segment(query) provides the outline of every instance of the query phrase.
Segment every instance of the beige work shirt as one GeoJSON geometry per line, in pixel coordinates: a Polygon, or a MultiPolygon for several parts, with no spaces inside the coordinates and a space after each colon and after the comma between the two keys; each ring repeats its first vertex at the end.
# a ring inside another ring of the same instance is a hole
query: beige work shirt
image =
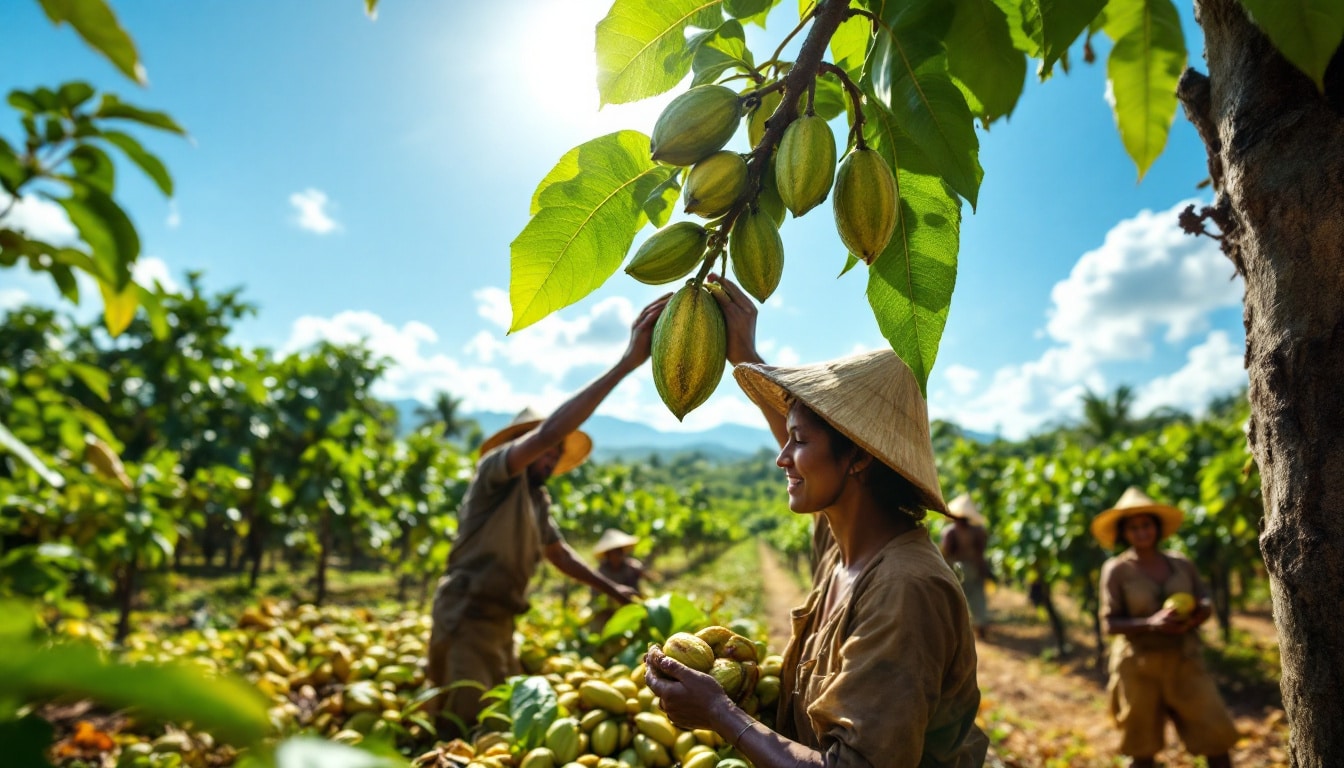
{"type": "MultiPolygon", "coordinates": [[[[1171,566],[1169,576],[1162,582],[1156,581],[1139,568],[1136,554],[1132,548],[1104,562],[1101,571],[1101,616],[1108,618],[1145,618],[1158,612],[1167,598],[1178,592],[1189,593],[1200,603],[1208,597],[1208,592],[1192,561],[1175,552],[1162,552],[1171,566]]],[[[1200,651],[1197,631],[1177,635],[1160,633],[1133,635],[1116,635],[1112,643],[1112,667],[1121,659],[1144,651],[1182,650],[1188,655],[1198,655],[1200,651]]]]}
{"type": "MultiPolygon", "coordinates": [[[[793,610],[793,635],[785,652],[777,722],[783,735],[822,752],[827,766],[890,766],[894,768],[967,768],[983,764],[989,741],[974,723],[980,699],[976,675],[977,656],[965,598],[952,570],[922,527],[892,539],[857,577],[850,594],[822,626],[819,619],[831,579],[818,577],[804,607],[793,610]]],[[[828,574],[841,562],[839,548],[832,546],[825,553],[818,574],[828,574]]]]}
{"type": "Polygon", "coordinates": [[[446,581],[440,588],[445,625],[452,629],[462,617],[488,619],[525,613],[529,606],[526,596],[528,585],[548,545],[563,540],[550,511],[550,498],[544,487],[530,488],[525,470],[514,477],[508,474],[507,452],[511,442],[500,446],[479,460],[476,474],[468,488],[458,514],[458,531],[448,559],[446,581]]]}

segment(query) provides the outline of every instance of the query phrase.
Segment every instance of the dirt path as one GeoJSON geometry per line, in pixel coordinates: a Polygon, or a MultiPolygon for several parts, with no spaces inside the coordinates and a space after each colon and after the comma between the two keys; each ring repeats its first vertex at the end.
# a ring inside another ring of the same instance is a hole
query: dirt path
{"type": "MultiPolygon", "coordinates": [[[[986,765],[1008,768],[1111,768],[1124,763],[1115,756],[1119,737],[1107,711],[1106,672],[1093,664],[1089,633],[1079,624],[1070,638],[1077,650],[1065,661],[1052,661],[1053,643],[1048,624],[1038,617],[1023,594],[1000,588],[989,597],[990,608],[994,621],[988,641],[977,642],[982,697],[980,722],[995,746],[986,765]]],[[[1221,687],[1243,737],[1231,754],[1236,766],[1286,766],[1286,724],[1272,691],[1241,689],[1224,681],[1221,687]]],[[[774,552],[762,543],[760,553],[764,601],[772,648],[782,648],[789,635],[788,609],[801,603],[804,597],[795,580],[781,567],[774,552]]],[[[1265,617],[1235,616],[1233,626],[1259,641],[1273,643],[1274,627],[1265,617]]],[[[1177,747],[1173,728],[1167,736],[1171,745],[1159,758],[1159,764],[1174,768],[1194,768],[1196,761],[1177,747]]],[[[1217,642],[1209,628],[1205,639],[1217,642]]]]}

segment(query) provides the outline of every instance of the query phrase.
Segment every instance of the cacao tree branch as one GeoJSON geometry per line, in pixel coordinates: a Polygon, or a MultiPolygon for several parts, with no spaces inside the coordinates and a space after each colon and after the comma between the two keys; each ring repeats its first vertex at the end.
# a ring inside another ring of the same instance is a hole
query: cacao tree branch
{"type": "Polygon", "coordinates": [[[830,62],[822,62],[820,66],[820,72],[835,74],[848,94],[854,110],[855,118],[850,130],[850,138],[858,149],[866,149],[866,144],[863,138],[862,131],[866,119],[863,112],[861,104],[863,96],[861,89],[853,82],[844,69],[830,62]]]}
{"type": "Polygon", "coordinates": [[[778,67],[781,55],[784,49],[793,38],[816,16],[820,6],[816,5],[801,19],[794,29],[789,32],[777,47],[768,61],[762,65],[762,69],[766,66],[773,66],[778,67]]]}

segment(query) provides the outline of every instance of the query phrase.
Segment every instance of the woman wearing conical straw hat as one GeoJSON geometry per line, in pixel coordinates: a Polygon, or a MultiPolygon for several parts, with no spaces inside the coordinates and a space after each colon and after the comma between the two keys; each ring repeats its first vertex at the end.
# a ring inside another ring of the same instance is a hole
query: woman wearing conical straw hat
{"type": "MultiPolygon", "coordinates": [[[[597,572],[610,581],[638,591],[640,581],[646,574],[643,563],[630,555],[640,539],[618,529],[606,529],[592,549],[592,553],[598,562],[597,572]]],[[[590,624],[594,630],[600,630],[617,610],[617,605],[599,590],[593,588],[591,602],[594,609],[590,624]]]]}
{"type": "Polygon", "coordinates": [[[1170,715],[1188,752],[1206,757],[1209,768],[1225,768],[1232,765],[1228,753],[1238,734],[1213,680],[1203,665],[1197,627],[1212,615],[1208,593],[1193,563],[1182,555],[1158,548],[1161,539],[1175,532],[1184,517],[1179,508],[1156,502],[1136,487],[1130,487],[1115,505],[1099,514],[1091,523],[1091,532],[1105,548],[1128,547],[1104,563],[1101,572],[1101,612],[1105,631],[1116,636],[1110,652],[1109,708],[1122,733],[1120,752],[1130,757],[1134,768],[1153,767],[1156,754],[1163,749],[1166,721],[1170,715]]]}
{"type": "Polygon", "coordinates": [[[759,768],[782,766],[873,765],[901,768],[968,768],[982,765],[989,742],[974,723],[980,699],[976,676],[976,650],[967,606],[959,583],[921,522],[928,509],[945,512],[935,467],[925,404],[912,372],[888,349],[819,364],[787,368],[764,365],[754,347],[755,309],[747,295],[728,280],[717,279],[724,291],[716,292],[728,323],[728,356],[741,389],[761,408],[782,446],[777,463],[785,473],[789,507],[794,513],[818,513],[827,521],[830,539],[805,605],[793,611],[793,634],[784,654],[774,732],[730,700],[712,677],[689,668],[653,648],[646,657],[646,679],[672,721],[684,729],[711,729],[759,768]]]}

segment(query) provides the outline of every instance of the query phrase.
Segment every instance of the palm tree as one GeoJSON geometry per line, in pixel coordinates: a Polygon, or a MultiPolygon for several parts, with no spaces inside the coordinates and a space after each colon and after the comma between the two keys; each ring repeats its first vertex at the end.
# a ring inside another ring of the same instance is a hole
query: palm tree
{"type": "Polygon", "coordinates": [[[460,416],[460,409],[463,402],[462,398],[453,397],[449,392],[440,391],[435,396],[431,404],[418,406],[413,413],[420,418],[420,428],[437,424],[441,426],[441,434],[446,438],[452,438],[466,434],[471,426],[475,426],[476,421],[460,416]]]}
{"type": "Polygon", "coordinates": [[[1083,408],[1083,418],[1082,431],[1092,437],[1099,443],[1104,443],[1116,436],[1129,431],[1133,425],[1133,419],[1131,413],[1135,397],[1134,389],[1128,385],[1120,385],[1109,398],[1088,388],[1081,397],[1083,408]]]}

